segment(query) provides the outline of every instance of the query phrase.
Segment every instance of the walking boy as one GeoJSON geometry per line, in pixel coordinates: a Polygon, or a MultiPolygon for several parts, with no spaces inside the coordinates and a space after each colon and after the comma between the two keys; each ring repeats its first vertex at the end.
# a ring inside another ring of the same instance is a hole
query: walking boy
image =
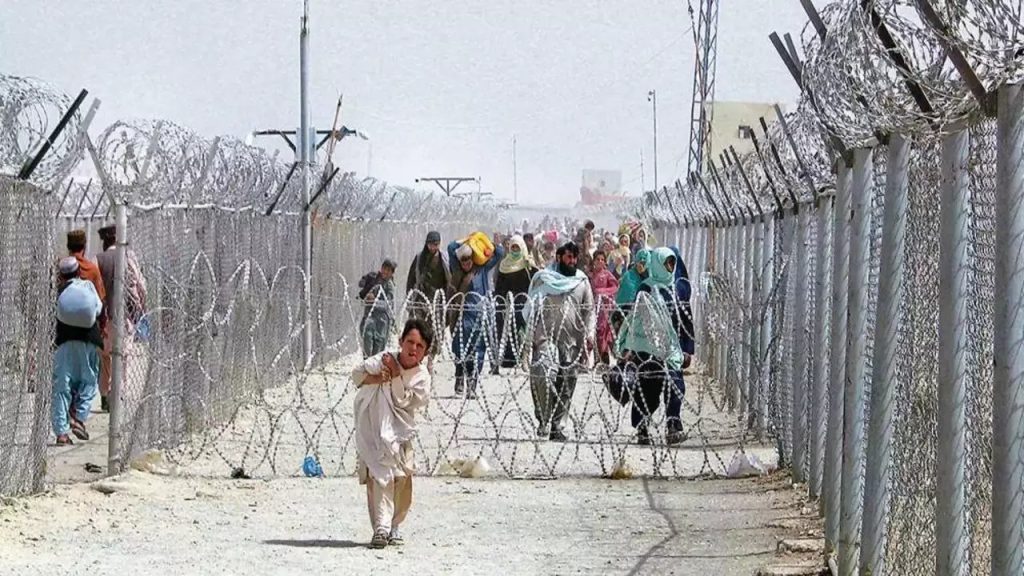
{"type": "Polygon", "coordinates": [[[431,378],[423,359],[432,344],[433,336],[427,324],[420,319],[409,319],[401,334],[398,352],[384,352],[366,359],[353,370],[352,379],[359,388],[354,400],[355,430],[360,484],[366,484],[368,508],[373,534],[370,545],[374,549],[404,543],[398,529],[411,505],[414,462],[412,441],[416,433],[415,414],[429,403],[431,378]]]}

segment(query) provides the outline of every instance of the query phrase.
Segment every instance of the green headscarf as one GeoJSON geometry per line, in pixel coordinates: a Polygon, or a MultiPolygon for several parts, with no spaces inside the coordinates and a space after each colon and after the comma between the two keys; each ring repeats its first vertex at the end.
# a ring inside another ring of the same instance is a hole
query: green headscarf
{"type": "Polygon", "coordinates": [[[621,306],[633,304],[639,291],[640,287],[644,280],[636,270],[636,264],[643,263],[649,275],[652,253],[646,249],[641,249],[636,255],[634,262],[628,269],[620,281],[619,289],[616,295],[616,303],[621,306]]]}
{"type": "Polygon", "coordinates": [[[676,258],[671,249],[667,247],[659,247],[653,251],[653,256],[648,268],[649,272],[644,284],[654,287],[672,287],[674,280],[674,273],[669,271],[665,264],[668,258],[676,258]]]}
{"type": "MultiPolygon", "coordinates": [[[[671,322],[671,316],[666,302],[658,290],[652,290],[640,305],[631,310],[619,332],[616,341],[616,350],[620,353],[625,350],[647,353],[664,361],[670,369],[681,369],[682,353],[671,322]]],[[[673,287],[674,275],[665,268],[665,260],[675,256],[670,248],[662,247],[652,251],[642,250],[637,253],[637,260],[647,263],[647,277],[642,283],[654,288],[673,287]]],[[[635,275],[636,271],[631,268],[629,273],[635,275]]],[[[642,282],[636,282],[636,291],[642,282]]],[[[635,291],[630,302],[637,297],[635,291]]],[[[620,296],[622,291],[620,284],[620,296]]]]}

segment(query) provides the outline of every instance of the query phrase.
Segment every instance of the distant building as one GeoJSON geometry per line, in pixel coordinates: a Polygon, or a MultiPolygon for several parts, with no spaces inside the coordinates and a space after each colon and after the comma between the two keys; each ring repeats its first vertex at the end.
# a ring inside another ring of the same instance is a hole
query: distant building
{"type": "Polygon", "coordinates": [[[759,119],[763,117],[769,125],[777,120],[772,103],[733,102],[721,101],[716,101],[710,104],[713,111],[711,133],[711,156],[718,165],[720,155],[733,146],[739,156],[754,150],[751,134],[761,134],[759,119]]]}
{"type": "Polygon", "coordinates": [[[621,186],[621,171],[613,170],[583,170],[580,192],[581,205],[597,205],[612,202],[621,202],[623,198],[621,186]]]}

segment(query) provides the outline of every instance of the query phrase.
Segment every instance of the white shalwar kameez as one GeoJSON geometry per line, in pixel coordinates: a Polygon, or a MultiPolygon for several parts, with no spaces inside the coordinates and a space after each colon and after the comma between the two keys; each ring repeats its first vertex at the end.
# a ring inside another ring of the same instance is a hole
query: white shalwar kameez
{"type": "MultiPolygon", "coordinates": [[[[411,369],[400,368],[400,373],[386,383],[360,386],[354,401],[355,431],[360,483],[367,486],[368,509],[373,530],[390,532],[404,520],[412,501],[412,477],[414,466],[412,440],[416,433],[415,424],[415,412],[429,403],[431,379],[427,367],[422,363],[411,369]]],[[[368,376],[382,374],[382,353],[363,360],[353,369],[352,378],[357,386],[368,376]]],[[[398,352],[391,352],[393,357],[398,358],[398,352]]]]}

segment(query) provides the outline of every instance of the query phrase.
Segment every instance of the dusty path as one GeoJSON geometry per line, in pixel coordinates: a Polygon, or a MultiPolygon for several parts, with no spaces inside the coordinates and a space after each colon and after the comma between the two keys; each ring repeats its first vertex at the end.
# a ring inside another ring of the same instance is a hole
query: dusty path
{"type": "Polygon", "coordinates": [[[598,381],[583,379],[574,399],[570,443],[539,442],[534,434],[527,379],[518,374],[485,378],[479,402],[467,402],[450,396],[451,366],[438,366],[436,397],[422,424],[417,454],[420,470],[438,475],[417,478],[414,508],[406,527],[406,547],[373,552],[364,546],[369,536],[364,490],[352,476],[351,389],[344,361],[304,380],[270,390],[256,404],[240,410],[226,427],[200,436],[170,453],[181,476],[162,476],[133,472],[98,484],[114,488],[108,495],[81,481],[99,476],[83,472],[84,461],[105,464],[104,415],[94,415],[95,440],[68,448],[50,448],[49,493],[0,504],[0,575],[107,574],[160,575],[223,574],[379,574],[384,569],[421,574],[752,574],[756,568],[772,561],[778,538],[795,535],[808,525],[784,477],[749,480],[685,480],[710,469],[718,474],[740,447],[770,463],[775,455],[769,447],[742,441],[731,426],[736,420],[701,395],[698,379],[688,392],[690,440],[678,447],[634,445],[626,411],[609,399],[598,381]],[[488,478],[464,479],[453,476],[445,461],[483,455],[493,467],[488,478]],[[303,456],[316,453],[328,474],[328,479],[297,478],[303,456]],[[672,479],[601,480],[616,461],[624,461],[637,476],[668,476],[672,479]],[[259,479],[230,481],[227,474],[238,465],[259,479]]]}
{"type": "Polygon", "coordinates": [[[794,492],[785,488],[784,479],[689,481],[573,479],[537,480],[462,479],[449,477],[417,478],[415,504],[405,529],[408,545],[376,552],[365,547],[368,536],[364,491],[353,478],[315,479],[236,480],[158,476],[133,472],[112,481],[117,491],[106,496],[87,484],[62,485],[40,496],[8,501],[0,510],[0,573],[21,575],[86,574],[90,575],[239,574],[378,574],[386,568],[390,573],[531,575],[536,574],[750,574],[773,557],[777,540],[787,531],[767,526],[800,516],[794,492]]]}

